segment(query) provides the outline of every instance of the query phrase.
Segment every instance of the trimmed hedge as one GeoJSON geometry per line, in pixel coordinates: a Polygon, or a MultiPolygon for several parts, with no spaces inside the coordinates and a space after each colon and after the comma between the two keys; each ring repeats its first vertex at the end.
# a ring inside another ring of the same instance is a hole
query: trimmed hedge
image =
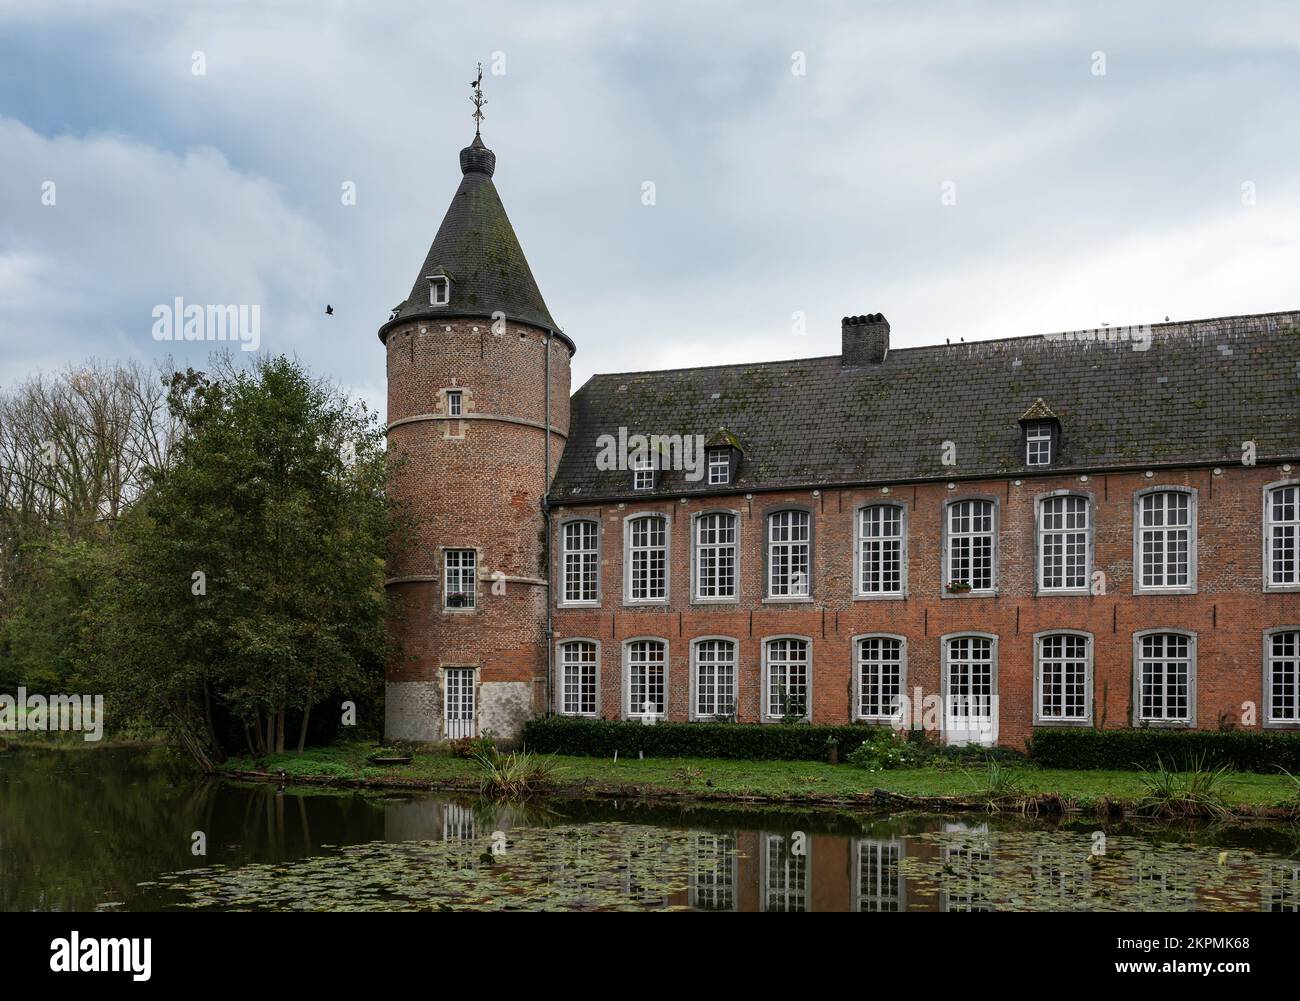
{"type": "Polygon", "coordinates": [[[1159,760],[1168,768],[1181,771],[1194,759],[1203,756],[1206,767],[1229,766],[1240,771],[1277,774],[1279,767],[1300,776],[1300,737],[1285,733],[1241,731],[1188,731],[1146,728],[1105,730],[1040,728],[1033,731],[1029,758],[1042,767],[1079,770],[1131,770],[1156,768],[1159,760]]]}
{"type": "Polygon", "coordinates": [[[596,757],[629,756],[642,752],[648,757],[691,757],[766,760],[825,760],[828,754],[827,741],[838,739],[841,760],[881,728],[866,725],[814,726],[801,724],[663,723],[648,725],[637,722],[554,717],[528,720],[523,727],[523,741],[529,751],[596,757]]]}

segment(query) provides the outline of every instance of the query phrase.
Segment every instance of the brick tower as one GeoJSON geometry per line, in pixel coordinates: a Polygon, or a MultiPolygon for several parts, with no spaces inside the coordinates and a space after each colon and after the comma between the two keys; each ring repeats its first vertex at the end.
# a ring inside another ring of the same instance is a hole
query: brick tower
{"type": "Polygon", "coordinates": [[[492,733],[506,739],[517,737],[524,720],[546,709],[548,576],[544,498],[568,435],[572,341],[555,327],[492,180],[497,159],[476,133],[472,144],[459,152],[462,179],[410,291],[378,333],[387,353],[389,449],[403,460],[389,487],[414,520],[414,532],[392,565],[388,585],[398,613],[394,626],[401,647],[386,676],[386,738],[429,741],[492,733]]]}

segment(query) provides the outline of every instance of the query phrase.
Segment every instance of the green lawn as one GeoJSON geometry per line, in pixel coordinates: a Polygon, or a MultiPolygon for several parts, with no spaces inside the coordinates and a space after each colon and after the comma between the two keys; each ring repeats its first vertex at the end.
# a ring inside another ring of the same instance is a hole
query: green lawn
{"type": "MultiPolygon", "coordinates": [[[[613,760],[578,757],[554,757],[554,783],[570,791],[643,793],[666,792],[689,795],[813,800],[855,797],[878,789],[911,796],[979,797],[986,772],[982,764],[867,772],[851,766],[799,761],[748,761],[682,758],[613,760]]],[[[288,776],[321,777],[469,789],[477,788],[479,767],[473,762],[436,752],[418,752],[410,766],[370,766],[365,759],[374,749],[369,745],[353,744],[307,750],[301,757],[291,752],[262,759],[231,759],[229,769],[277,772],[282,768],[288,776]]],[[[1005,766],[1025,794],[1052,793],[1085,806],[1100,799],[1133,800],[1144,792],[1143,772],[1042,770],[1026,765],[1005,766]]],[[[1221,788],[1225,801],[1239,807],[1279,805],[1295,801],[1296,786],[1287,776],[1238,773],[1225,778],[1221,788]]]]}

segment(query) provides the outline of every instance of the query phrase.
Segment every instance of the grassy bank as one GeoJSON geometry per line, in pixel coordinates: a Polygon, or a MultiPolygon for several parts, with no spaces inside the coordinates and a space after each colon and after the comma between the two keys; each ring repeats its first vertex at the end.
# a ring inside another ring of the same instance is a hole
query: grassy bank
{"type": "MultiPolygon", "coordinates": [[[[1059,800],[1058,808],[1090,811],[1133,806],[1146,794],[1148,776],[1143,772],[1043,770],[1027,765],[1003,766],[992,777],[984,764],[868,772],[852,766],[796,761],[746,761],[680,758],[643,760],[554,757],[550,780],[556,792],[568,795],[714,799],[804,803],[882,803],[893,797],[952,801],[940,805],[984,806],[995,797],[1006,808],[1019,808],[1029,800],[1059,800]]],[[[382,787],[477,791],[482,771],[475,762],[437,752],[417,751],[410,765],[373,766],[365,759],[374,749],[371,745],[351,744],[257,758],[232,759],[225,768],[231,773],[315,782],[324,781],[382,787]]],[[[1239,814],[1274,813],[1296,807],[1296,785],[1289,777],[1234,772],[1223,777],[1217,791],[1224,804],[1239,814]]]]}

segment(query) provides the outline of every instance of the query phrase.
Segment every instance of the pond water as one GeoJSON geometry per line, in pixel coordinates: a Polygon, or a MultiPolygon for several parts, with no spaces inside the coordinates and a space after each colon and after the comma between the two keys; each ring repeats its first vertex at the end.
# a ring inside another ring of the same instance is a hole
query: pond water
{"type": "Polygon", "coordinates": [[[157,752],[123,748],[55,752],[26,748],[0,755],[0,910],[172,909],[664,909],[837,911],[982,910],[1300,910],[1300,828],[1290,825],[1102,824],[1089,818],[1037,820],[968,814],[950,816],[706,807],[651,807],[631,801],[552,801],[501,806],[461,797],[291,790],[198,779],[157,752]],[[195,831],[206,835],[207,856],[191,853],[195,831]]]}

